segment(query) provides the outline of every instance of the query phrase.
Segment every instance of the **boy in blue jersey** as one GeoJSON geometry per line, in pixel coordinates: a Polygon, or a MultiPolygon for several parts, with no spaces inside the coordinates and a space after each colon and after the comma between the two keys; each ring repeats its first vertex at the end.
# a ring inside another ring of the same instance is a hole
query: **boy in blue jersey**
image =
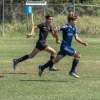
{"type": "Polygon", "coordinates": [[[73,37],[74,37],[76,41],[84,45],[85,46],[89,45],[86,43],[88,42],[83,42],[79,37],[77,34],[76,27],[75,27],[77,20],[77,15],[75,13],[71,12],[70,12],[67,18],[68,22],[69,23],[63,26],[59,26],[55,28],[55,31],[57,35],[57,31],[62,31],[62,39],[63,37],[62,42],[60,48],[60,50],[57,54],[57,55],[54,59],[50,60],[45,64],[41,66],[39,66],[39,76],[41,76],[43,71],[44,71],[44,69],[58,62],[67,55],[75,57],[74,58],[72,64],[71,71],[70,69],[69,75],[73,76],[77,78],[79,78],[79,77],[75,72],[75,70],[81,56],[79,52],[78,52],[73,48],[71,46],[72,41],[73,37]]]}

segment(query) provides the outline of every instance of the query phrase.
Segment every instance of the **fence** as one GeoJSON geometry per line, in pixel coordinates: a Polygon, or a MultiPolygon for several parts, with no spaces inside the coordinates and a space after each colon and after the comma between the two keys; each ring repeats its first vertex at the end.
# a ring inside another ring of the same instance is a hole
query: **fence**
{"type": "MultiPolygon", "coordinates": [[[[15,4],[11,5],[5,4],[4,11],[4,25],[5,33],[14,32],[18,32],[23,33],[29,29],[32,25],[32,18],[31,14],[28,14],[28,20],[26,14],[24,12],[25,4],[15,4]]],[[[78,14],[79,18],[78,16],[78,21],[77,25],[78,31],[80,34],[84,34],[88,33],[95,34],[100,33],[100,6],[90,5],[75,4],[74,7],[75,5],[75,10],[76,14],[78,14]]],[[[34,23],[37,24],[44,22],[44,14],[48,13],[52,13],[50,14],[54,15],[53,23],[51,23],[55,26],[58,25],[62,25],[67,23],[67,19],[66,16],[67,16],[69,11],[73,11],[73,5],[56,4],[49,4],[45,6],[34,6],[33,7],[34,19],[34,23]],[[45,10],[44,8],[45,7],[45,10]]],[[[1,15],[1,18],[0,22],[2,23],[2,16],[1,15]]],[[[1,12],[0,16],[1,14],[2,15],[2,9],[1,8],[0,14],[1,12]]],[[[2,28],[1,27],[0,31],[2,32],[2,28]]],[[[1,24],[0,26],[2,27],[2,24],[1,24]]]]}

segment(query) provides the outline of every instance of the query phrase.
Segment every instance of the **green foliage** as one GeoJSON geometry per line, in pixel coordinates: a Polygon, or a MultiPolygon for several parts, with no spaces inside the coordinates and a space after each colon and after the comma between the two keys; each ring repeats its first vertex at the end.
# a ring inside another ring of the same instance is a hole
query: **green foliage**
{"type": "MultiPolygon", "coordinates": [[[[68,1],[64,0],[47,0],[48,3],[55,4],[55,3],[58,4],[68,4],[72,3],[73,0],[66,0],[68,1]]],[[[84,3],[95,4],[99,4],[100,2],[99,0],[75,0],[76,3],[84,3]]],[[[6,4],[7,3],[25,3],[27,1],[25,0],[4,0],[6,4]]],[[[0,5],[2,2],[2,0],[0,0],[0,5]]],[[[36,1],[38,0],[33,0],[36,1]]],[[[42,1],[44,0],[39,0],[42,1]]]]}
{"type": "Polygon", "coordinates": [[[99,0],[79,0],[79,2],[87,4],[99,4],[100,2],[99,0]]]}
{"type": "Polygon", "coordinates": [[[99,17],[100,15],[100,9],[97,9],[97,11],[94,11],[94,14],[99,17]]]}
{"type": "Polygon", "coordinates": [[[64,0],[48,0],[48,3],[52,4],[56,4],[54,3],[59,4],[67,4],[71,2],[71,0],[66,0],[68,1],[64,0]]]}
{"type": "Polygon", "coordinates": [[[52,15],[56,14],[55,13],[54,9],[52,8],[54,7],[48,7],[47,10],[48,12],[46,13],[50,13],[52,15]]]}
{"type": "MultiPolygon", "coordinates": [[[[82,16],[82,13],[81,16],[78,16],[77,29],[78,33],[81,34],[88,34],[86,33],[95,34],[99,34],[100,32],[100,23],[96,23],[99,21],[99,17],[97,16],[93,17],[93,16],[86,15],[88,16],[82,16]]],[[[27,25],[26,21],[22,22],[16,21],[18,22],[13,22],[9,24],[10,23],[5,23],[5,32],[6,36],[15,36],[15,35],[11,33],[16,33],[17,36],[17,33],[19,37],[19,35],[23,35],[25,32],[26,34],[29,33],[32,26],[31,20],[30,19],[28,31],[27,29],[27,25]],[[8,34],[9,33],[11,34],[8,34]]],[[[57,16],[55,15],[53,19],[52,25],[54,21],[56,21],[53,26],[64,25],[67,23],[67,16],[66,15],[62,15],[60,18],[60,19],[57,20],[58,14],[57,16]]],[[[35,20],[35,24],[39,24],[40,22],[38,17],[38,20],[35,20]]],[[[37,29],[36,31],[38,31],[37,29]]],[[[99,13],[99,10],[98,11],[99,13]]],[[[43,23],[43,20],[42,21],[43,23]]]]}
{"type": "Polygon", "coordinates": [[[96,23],[99,21],[99,17],[85,16],[81,16],[83,17],[80,17],[79,16],[77,25],[78,31],[81,35],[81,33],[87,34],[85,33],[95,34],[99,34],[100,32],[100,27],[99,29],[100,25],[99,23],[96,23]]]}
{"type": "MultiPolygon", "coordinates": [[[[25,3],[13,4],[16,2],[21,2],[21,0],[16,0],[17,1],[11,0],[9,0],[9,2],[7,5],[5,0],[5,4],[5,34],[9,32],[10,33],[15,32],[20,33],[22,34],[28,30],[29,32],[32,25],[32,21],[31,14],[28,15],[28,21],[25,12],[24,14],[25,3]]],[[[99,21],[97,24],[98,19],[100,15],[100,11],[99,7],[93,6],[90,7],[86,6],[75,6],[75,12],[78,14],[81,21],[82,22],[78,22],[77,26],[79,27],[79,32],[83,34],[84,33],[98,33],[100,32],[99,27],[99,21]],[[91,27],[90,25],[91,23],[91,27]]],[[[48,13],[52,14],[54,16],[53,21],[55,21],[66,7],[73,2],[71,1],[73,0],[67,0],[67,3],[66,0],[47,0],[48,4],[45,8],[46,8],[44,13],[44,7],[45,6],[35,6],[33,7],[34,11],[33,10],[34,18],[34,23],[35,25],[41,23],[43,23],[45,20],[45,14],[48,13]],[[56,5],[57,3],[59,5],[56,5]],[[49,4],[52,3],[51,5],[49,4]],[[55,3],[56,1],[56,4],[55,3]],[[62,4],[63,3],[65,4],[62,4]]],[[[68,7],[64,12],[60,18],[59,18],[55,24],[56,25],[62,25],[66,23],[67,23],[66,17],[67,17],[69,11],[73,11],[73,7],[68,7]]],[[[88,4],[89,1],[89,4],[94,3],[94,4],[98,3],[98,5],[100,1],[96,0],[83,0],[85,1],[79,0],[75,0],[75,3],[79,3],[80,5],[80,2],[84,4],[88,4]]],[[[1,28],[3,26],[0,24],[1,28]]],[[[2,33],[2,28],[0,30],[2,33]]],[[[2,12],[1,10],[0,13],[2,12]]],[[[1,4],[1,0],[0,2],[1,4]]],[[[23,1],[25,0],[22,0],[23,1]]],[[[1,22],[1,19],[0,21],[1,22]]]]}

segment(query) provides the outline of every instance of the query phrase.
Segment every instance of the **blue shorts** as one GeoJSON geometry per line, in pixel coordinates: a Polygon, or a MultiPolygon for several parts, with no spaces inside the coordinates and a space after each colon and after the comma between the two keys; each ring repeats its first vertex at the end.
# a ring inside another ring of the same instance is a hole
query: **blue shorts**
{"type": "Polygon", "coordinates": [[[60,47],[60,51],[56,54],[59,55],[66,56],[67,55],[72,56],[75,52],[76,50],[70,47],[60,47]]]}

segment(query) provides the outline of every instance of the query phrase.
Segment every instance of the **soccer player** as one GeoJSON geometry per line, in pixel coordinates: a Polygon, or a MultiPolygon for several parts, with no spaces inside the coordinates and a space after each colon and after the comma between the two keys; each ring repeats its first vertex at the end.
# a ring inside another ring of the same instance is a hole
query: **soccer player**
{"type": "MultiPolygon", "coordinates": [[[[17,59],[13,59],[13,63],[14,71],[16,69],[16,65],[20,62],[24,61],[30,58],[32,58],[41,51],[43,51],[43,50],[50,53],[51,55],[50,54],[50,59],[53,59],[55,57],[56,53],[56,51],[52,48],[50,46],[46,45],[46,39],[48,35],[49,32],[51,32],[52,36],[56,39],[56,43],[60,44],[60,41],[54,32],[54,31],[51,26],[52,25],[50,25],[53,19],[53,16],[48,14],[45,16],[46,19],[45,23],[42,23],[32,27],[31,32],[25,36],[28,38],[31,37],[33,34],[35,29],[39,29],[39,38],[34,49],[33,49],[32,53],[28,54],[29,55],[25,55],[22,57],[17,59]]],[[[52,71],[58,71],[59,69],[52,66],[49,66],[49,70],[52,71]]]]}
{"type": "Polygon", "coordinates": [[[77,15],[75,13],[71,12],[70,12],[67,18],[68,22],[66,25],[62,26],[59,26],[55,28],[56,32],[58,31],[62,31],[62,42],[60,47],[60,51],[58,52],[56,57],[53,59],[49,60],[46,64],[42,65],[39,66],[39,73],[38,73],[41,78],[42,73],[44,70],[46,68],[50,66],[54,66],[52,65],[58,62],[67,55],[69,56],[73,56],[74,58],[72,64],[71,70],[69,71],[69,75],[73,76],[77,78],[79,78],[79,77],[75,72],[75,70],[81,56],[80,53],[73,48],[71,46],[72,40],[74,36],[75,40],[85,46],[89,45],[86,43],[88,42],[83,42],[79,37],[77,33],[75,25],[76,25],[77,21],[77,15]]]}

